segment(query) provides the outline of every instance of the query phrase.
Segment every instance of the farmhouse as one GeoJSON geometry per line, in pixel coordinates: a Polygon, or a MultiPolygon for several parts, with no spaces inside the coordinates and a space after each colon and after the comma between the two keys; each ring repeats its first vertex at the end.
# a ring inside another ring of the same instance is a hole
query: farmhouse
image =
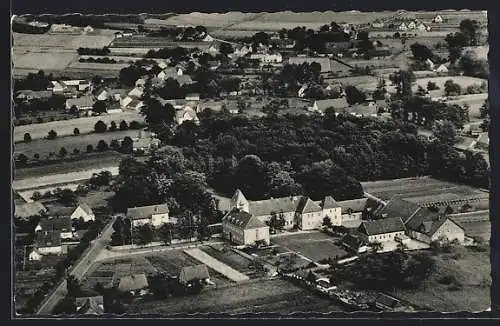
{"type": "Polygon", "coordinates": [[[58,232],[62,240],[63,239],[69,239],[73,238],[73,230],[71,220],[68,215],[64,217],[41,218],[39,222],[35,228],[35,232],[58,232]]]}
{"type": "Polygon", "coordinates": [[[412,22],[408,23],[407,27],[409,28],[407,29],[415,29],[417,25],[416,25],[415,21],[410,21],[412,22]]]}
{"type": "Polygon", "coordinates": [[[95,102],[94,98],[92,96],[86,95],[88,96],[84,96],[77,98],[71,98],[66,100],[66,110],[70,110],[73,106],[77,108],[78,111],[88,111],[92,110],[93,105],[95,102]]]}
{"type": "Polygon", "coordinates": [[[32,202],[26,203],[19,205],[15,205],[15,210],[14,214],[16,218],[26,219],[34,216],[43,215],[47,212],[47,210],[41,202],[35,201],[32,202]]]}
{"type": "Polygon", "coordinates": [[[434,70],[438,73],[448,73],[449,69],[448,68],[445,64],[442,64],[440,65],[434,70]]]}
{"type": "Polygon", "coordinates": [[[75,300],[76,314],[92,315],[101,315],[105,313],[104,306],[104,300],[103,296],[93,296],[91,297],[76,297],[75,300]]]}
{"type": "Polygon", "coordinates": [[[149,286],[147,278],[145,274],[134,274],[136,275],[131,275],[122,277],[119,282],[118,289],[121,292],[133,292],[131,293],[135,295],[139,290],[139,293],[148,288],[149,286]]]}
{"type": "Polygon", "coordinates": [[[200,99],[200,94],[196,93],[190,93],[185,96],[185,100],[188,101],[199,101],[200,99]]]}
{"type": "Polygon", "coordinates": [[[358,117],[376,117],[377,115],[378,109],[374,102],[370,102],[372,103],[365,103],[355,104],[351,106],[339,110],[339,112],[341,112],[352,115],[358,117]]]}
{"type": "Polygon", "coordinates": [[[408,30],[408,29],[407,25],[403,22],[398,26],[398,28],[400,31],[404,31],[408,30]]]}
{"type": "Polygon", "coordinates": [[[95,220],[95,215],[90,207],[85,203],[80,203],[69,217],[73,220],[76,219],[82,219],[86,222],[95,220]]]}
{"type": "MultiPolygon", "coordinates": [[[[56,231],[45,231],[41,232],[38,232],[35,237],[34,246],[39,255],[58,254],[62,253],[62,249],[60,232],[56,231]]],[[[31,257],[36,259],[36,253],[31,257]]]]}
{"type": "Polygon", "coordinates": [[[169,67],[158,73],[157,78],[159,78],[161,80],[165,80],[169,78],[175,78],[183,75],[183,73],[181,69],[177,69],[173,67],[169,67]]]}
{"type": "Polygon", "coordinates": [[[370,211],[372,207],[369,207],[367,198],[360,198],[358,199],[339,201],[337,202],[341,209],[341,217],[342,225],[346,224],[350,224],[354,222],[360,223],[364,210],[370,211]]]}
{"type": "Polygon", "coordinates": [[[335,113],[339,113],[341,108],[342,109],[343,109],[349,106],[345,97],[334,99],[316,100],[310,108],[309,106],[308,111],[312,112],[316,112],[321,114],[325,114],[327,109],[331,108],[333,109],[335,113]]]}
{"type": "Polygon", "coordinates": [[[210,278],[207,266],[203,264],[191,266],[186,266],[182,268],[179,274],[179,278],[178,279],[180,284],[188,286],[193,282],[200,281],[205,282],[209,282],[210,278]]]}
{"type": "Polygon", "coordinates": [[[234,47],[234,51],[232,55],[237,57],[241,57],[246,55],[251,52],[251,48],[248,46],[244,44],[239,44],[234,47]]]}
{"type": "Polygon", "coordinates": [[[51,85],[48,88],[48,90],[52,91],[54,94],[58,94],[62,95],[64,93],[65,87],[65,86],[57,81],[51,81],[51,85]]]}
{"type": "Polygon", "coordinates": [[[365,242],[358,236],[355,235],[351,233],[348,233],[342,238],[341,242],[343,247],[347,249],[347,250],[356,254],[367,252],[369,248],[365,242]]]}
{"type": "Polygon", "coordinates": [[[34,249],[31,250],[28,255],[28,260],[31,261],[40,261],[42,259],[42,255],[39,252],[39,251],[34,248],[34,249]]]}
{"type": "Polygon", "coordinates": [[[443,18],[439,15],[436,15],[433,19],[433,23],[441,23],[443,22],[443,18]]]}
{"type": "Polygon", "coordinates": [[[259,242],[263,242],[269,245],[269,226],[257,218],[245,211],[240,210],[237,208],[232,208],[222,219],[223,238],[233,243],[247,245],[251,245],[259,242]]]}
{"type": "Polygon", "coordinates": [[[139,207],[128,208],[126,216],[132,221],[132,226],[135,227],[146,224],[149,224],[156,227],[170,222],[169,213],[169,209],[167,204],[162,204],[160,205],[155,205],[139,207]]]}
{"type": "Polygon", "coordinates": [[[194,82],[190,76],[188,75],[180,75],[182,76],[178,76],[174,79],[179,83],[180,86],[186,85],[190,85],[194,83],[194,82]]]}
{"type": "Polygon", "coordinates": [[[320,64],[321,68],[320,72],[323,73],[330,72],[331,70],[331,65],[330,60],[329,58],[319,57],[290,57],[288,63],[288,64],[299,65],[306,63],[310,64],[314,62],[320,64]]]}
{"type": "Polygon", "coordinates": [[[59,83],[63,86],[64,90],[69,89],[73,89],[80,92],[88,90],[92,85],[91,81],[87,80],[64,80],[59,83]]]}
{"type": "Polygon", "coordinates": [[[441,216],[440,214],[432,212],[427,208],[421,208],[406,222],[407,234],[411,237],[425,243],[429,244],[434,241],[439,241],[446,239],[449,241],[457,240],[459,243],[463,243],[465,238],[464,229],[449,217],[441,216]]]}
{"type": "Polygon", "coordinates": [[[387,218],[378,220],[368,221],[363,221],[358,229],[359,234],[360,234],[363,241],[370,243],[376,242],[391,241],[395,241],[397,236],[403,236],[405,233],[405,226],[402,221],[400,217],[395,218],[387,218]]]}
{"type": "Polygon", "coordinates": [[[150,137],[142,137],[134,139],[133,140],[133,151],[137,153],[138,152],[150,153],[149,152],[150,150],[156,148],[160,145],[160,140],[150,137]]]}
{"type": "Polygon", "coordinates": [[[21,90],[19,91],[18,91],[16,96],[15,98],[20,101],[44,100],[47,100],[51,98],[53,94],[52,93],[52,92],[47,90],[45,91],[22,90],[21,90]]]}
{"type": "Polygon", "coordinates": [[[83,28],[83,33],[90,33],[94,32],[94,28],[88,25],[87,26],[83,28]]]}
{"type": "Polygon", "coordinates": [[[135,98],[139,98],[143,95],[144,91],[143,87],[141,86],[136,86],[135,88],[131,90],[128,94],[128,96],[135,98]]]}
{"type": "Polygon", "coordinates": [[[274,53],[276,54],[251,54],[250,57],[251,60],[259,60],[259,61],[261,65],[272,64],[281,63],[283,60],[282,55],[278,53],[274,53]]]}
{"type": "Polygon", "coordinates": [[[430,59],[428,57],[425,61],[425,63],[428,69],[430,70],[434,70],[435,66],[434,62],[430,59]]]}
{"type": "Polygon", "coordinates": [[[128,102],[128,104],[123,108],[128,109],[138,111],[144,106],[144,102],[137,99],[132,99],[132,100],[128,102]]]}

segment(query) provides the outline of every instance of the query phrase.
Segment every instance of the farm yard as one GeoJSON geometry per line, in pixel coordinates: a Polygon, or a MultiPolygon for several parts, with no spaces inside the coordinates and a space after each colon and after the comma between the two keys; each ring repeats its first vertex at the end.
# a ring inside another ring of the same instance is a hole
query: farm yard
{"type": "Polygon", "coordinates": [[[342,248],[334,244],[335,239],[321,232],[308,232],[295,235],[288,235],[271,238],[271,243],[276,244],[286,250],[295,252],[304,256],[316,262],[320,261],[320,260],[344,255],[348,253],[342,248]]]}
{"type": "Polygon", "coordinates": [[[109,145],[112,140],[120,141],[127,136],[132,138],[137,137],[139,132],[136,130],[127,130],[123,131],[119,131],[102,133],[92,133],[75,136],[58,137],[52,140],[44,139],[36,139],[29,142],[21,142],[14,144],[14,151],[13,155],[16,157],[22,153],[28,157],[28,159],[32,159],[35,153],[38,153],[41,160],[51,153],[58,154],[60,148],[64,147],[67,151],[69,157],[74,149],[78,149],[82,153],[86,151],[87,145],[91,145],[95,148],[100,140],[104,140],[109,145]]]}
{"type": "Polygon", "coordinates": [[[184,297],[173,300],[169,299],[160,301],[148,302],[134,304],[129,307],[128,313],[156,314],[169,315],[181,313],[229,313],[233,314],[263,312],[285,314],[304,312],[315,312],[319,313],[342,312],[341,308],[332,303],[329,299],[320,297],[309,291],[280,279],[272,280],[257,280],[235,286],[220,288],[200,293],[195,298],[197,304],[193,306],[193,297],[184,297]]]}
{"type": "Polygon", "coordinates": [[[491,278],[490,274],[491,270],[489,252],[478,252],[471,248],[467,247],[458,247],[453,249],[453,253],[440,253],[435,257],[436,269],[426,281],[416,290],[397,290],[392,292],[396,297],[428,307],[435,311],[448,312],[457,312],[462,311],[473,312],[484,311],[491,307],[490,294],[491,278]]]}
{"type": "MultiPolygon", "coordinates": [[[[489,197],[489,193],[485,191],[468,186],[443,181],[427,177],[421,178],[412,178],[388,180],[369,182],[363,182],[362,184],[364,191],[385,201],[388,201],[395,196],[422,205],[459,200],[472,199],[474,198],[487,200],[489,197]]],[[[470,205],[475,205],[471,201],[470,205]]]]}
{"type": "Polygon", "coordinates": [[[14,142],[18,142],[23,141],[25,133],[30,133],[32,139],[36,139],[45,138],[50,130],[56,131],[58,136],[62,136],[73,135],[74,128],[78,128],[81,134],[93,132],[94,128],[94,125],[100,120],[109,125],[111,121],[115,121],[118,125],[121,120],[125,120],[127,122],[136,121],[143,123],[144,119],[140,112],[134,111],[126,111],[124,112],[90,117],[86,117],[68,120],[48,122],[47,123],[16,126],[13,137],[14,142]]]}

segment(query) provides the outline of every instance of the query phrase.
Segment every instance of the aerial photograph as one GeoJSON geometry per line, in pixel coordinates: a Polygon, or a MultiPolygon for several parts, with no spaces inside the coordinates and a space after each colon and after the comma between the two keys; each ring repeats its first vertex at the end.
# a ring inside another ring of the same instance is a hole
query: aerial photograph
{"type": "Polygon", "coordinates": [[[298,313],[333,316],[361,312],[483,312],[491,310],[490,215],[490,190],[487,11],[457,10],[430,11],[267,12],[102,14],[21,14],[12,16],[12,190],[14,199],[12,222],[12,318],[112,318],[116,316],[172,317],[198,314],[292,316],[298,313]]]}

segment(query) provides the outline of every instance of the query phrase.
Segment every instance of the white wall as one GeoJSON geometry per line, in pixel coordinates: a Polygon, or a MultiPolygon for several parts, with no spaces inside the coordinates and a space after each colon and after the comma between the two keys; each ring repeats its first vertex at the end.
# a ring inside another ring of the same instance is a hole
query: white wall
{"type": "Polygon", "coordinates": [[[157,226],[161,226],[161,225],[169,222],[169,217],[168,213],[164,213],[166,214],[153,214],[152,217],[152,225],[156,227],[157,226]]]}
{"type": "Polygon", "coordinates": [[[370,242],[374,242],[376,241],[380,242],[389,241],[394,241],[396,236],[399,235],[403,235],[404,233],[404,231],[399,231],[401,232],[395,232],[377,235],[371,235],[368,237],[368,241],[370,242]]]}
{"type": "Polygon", "coordinates": [[[38,250],[40,254],[60,254],[62,251],[62,247],[60,246],[56,246],[58,247],[48,247],[40,248],[36,249],[38,250]]]}

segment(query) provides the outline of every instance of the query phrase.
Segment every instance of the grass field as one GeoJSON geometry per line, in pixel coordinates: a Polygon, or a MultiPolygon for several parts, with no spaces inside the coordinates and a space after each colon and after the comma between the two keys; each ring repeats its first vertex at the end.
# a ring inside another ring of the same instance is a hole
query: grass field
{"type": "Polygon", "coordinates": [[[32,159],[34,154],[39,153],[41,160],[52,152],[57,155],[61,147],[64,147],[68,152],[68,157],[74,149],[78,149],[82,153],[86,151],[86,147],[90,144],[95,148],[100,140],[104,140],[109,145],[112,140],[121,140],[126,136],[133,138],[138,136],[138,130],[127,130],[125,131],[120,131],[101,133],[93,133],[76,136],[71,136],[59,137],[53,140],[43,139],[36,139],[27,143],[23,142],[14,144],[14,157],[22,153],[26,155],[28,159],[32,159]]]}
{"type": "Polygon", "coordinates": [[[490,290],[491,280],[490,273],[491,269],[489,252],[477,252],[469,248],[463,247],[457,247],[454,253],[444,254],[440,254],[435,258],[436,264],[436,269],[429,278],[418,289],[413,291],[407,290],[396,290],[393,294],[398,297],[421,306],[426,306],[436,311],[445,312],[470,311],[483,311],[491,306],[490,295],[490,290]],[[444,276],[449,276],[455,277],[462,286],[460,290],[454,290],[450,289],[450,285],[440,284],[438,281],[444,276]]]}
{"type": "Polygon", "coordinates": [[[202,250],[211,256],[220,261],[235,269],[251,278],[256,278],[262,276],[263,273],[258,271],[251,267],[251,260],[248,259],[232,251],[231,249],[223,250],[222,246],[216,247],[212,246],[202,247],[202,250]]]}
{"type": "Polygon", "coordinates": [[[429,81],[436,83],[442,92],[444,97],[444,85],[446,81],[451,79],[454,82],[460,85],[464,89],[469,86],[476,85],[480,85],[484,82],[488,83],[488,81],[480,78],[464,76],[448,76],[444,77],[433,77],[421,78],[417,79],[413,87],[415,92],[417,90],[418,86],[422,86],[425,90],[429,81]]]}
{"type": "Polygon", "coordinates": [[[466,236],[473,237],[478,236],[482,238],[483,240],[488,241],[490,240],[491,236],[491,222],[489,221],[478,221],[474,222],[461,222],[460,225],[464,228],[466,236]]]}
{"type": "Polygon", "coordinates": [[[249,277],[228,265],[218,260],[199,248],[185,249],[184,253],[200,262],[205,265],[215,270],[219,273],[223,275],[232,281],[237,283],[247,281],[249,280],[249,277]]]}
{"type": "Polygon", "coordinates": [[[177,298],[170,298],[166,300],[151,302],[138,303],[129,307],[128,313],[160,314],[165,315],[180,313],[235,313],[275,312],[282,314],[289,314],[295,312],[338,312],[342,310],[328,299],[316,295],[308,291],[283,280],[257,280],[253,282],[203,292],[194,297],[190,296],[177,298]]]}
{"type": "Polygon", "coordinates": [[[13,137],[14,142],[22,141],[25,133],[30,133],[32,139],[45,138],[50,130],[53,130],[57,132],[58,136],[73,135],[74,128],[78,128],[81,134],[93,132],[95,123],[101,120],[109,126],[110,122],[115,121],[118,125],[122,119],[128,122],[135,121],[144,122],[144,119],[140,112],[132,111],[124,111],[126,112],[90,117],[86,117],[68,120],[48,122],[40,124],[35,124],[19,126],[15,127],[13,137]]]}
{"type": "Polygon", "coordinates": [[[473,197],[488,198],[488,193],[472,187],[439,180],[425,177],[427,178],[413,178],[389,180],[369,182],[362,182],[363,190],[383,200],[387,201],[396,196],[420,204],[427,204],[433,202],[464,199],[473,197]]]}
{"type": "Polygon", "coordinates": [[[481,121],[484,119],[480,118],[480,109],[488,97],[488,93],[484,93],[482,94],[478,94],[464,95],[457,97],[452,100],[447,101],[447,103],[452,104],[457,104],[462,106],[466,104],[469,105],[469,117],[471,121],[481,121]]]}
{"type": "Polygon", "coordinates": [[[114,71],[119,71],[124,68],[129,66],[129,64],[125,63],[103,63],[87,62],[83,62],[75,61],[71,63],[66,67],[73,69],[79,69],[94,70],[103,71],[107,70],[114,71]]]}
{"type": "Polygon", "coordinates": [[[242,20],[257,14],[248,13],[234,12],[230,12],[222,14],[216,13],[203,13],[195,12],[193,13],[176,15],[163,20],[157,19],[145,19],[145,25],[166,26],[189,25],[202,25],[208,28],[212,27],[223,27],[228,25],[242,20]]]}
{"type": "Polygon", "coordinates": [[[312,232],[310,233],[306,233],[294,235],[290,235],[272,238],[271,242],[280,246],[285,249],[299,253],[316,262],[320,260],[337,256],[341,256],[347,253],[347,252],[333,243],[334,239],[327,235],[320,232],[312,232]]]}

